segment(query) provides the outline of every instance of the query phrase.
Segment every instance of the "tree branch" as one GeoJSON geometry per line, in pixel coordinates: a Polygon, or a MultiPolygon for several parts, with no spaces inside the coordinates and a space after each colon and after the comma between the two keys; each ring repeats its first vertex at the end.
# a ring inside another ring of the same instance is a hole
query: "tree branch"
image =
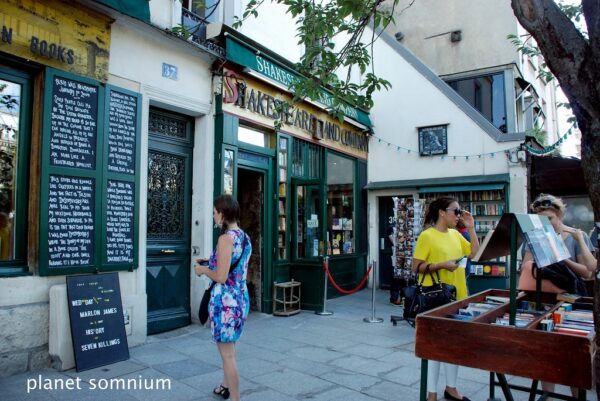
{"type": "Polygon", "coordinates": [[[595,60],[600,60],[600,6],[597,0],[582,0],[582,8],[587,27],[590,49],[595,60]]]}
{"type": "MultiPolygon", "coordinates": [[[[560,9],[553,0],[511,0],[512,7],[519,22],[535,38],[547,64],[560,83],[566,95],[573,106],[575,113],[584,113],[589,117],[600,118],[597,114],[597,108],[599,92],[586,90],[587,85],[595,86],[600,78],[598,59],[594,59],[588,42],[574,25],[560,9]],[[588,83],[582,85],[582,81],[588,83]]],[[[597,9],[599,4],[596,0],[587,0],[588,3],[596,3],[588,7],[597,9]]]]}

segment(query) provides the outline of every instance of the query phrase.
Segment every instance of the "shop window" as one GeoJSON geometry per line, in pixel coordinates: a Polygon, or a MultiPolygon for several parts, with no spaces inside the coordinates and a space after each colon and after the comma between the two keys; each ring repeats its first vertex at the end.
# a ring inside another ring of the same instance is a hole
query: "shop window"
{"type": "Polygon", "coordinates": [[[26,265],[27,227],[27,219],[28,197],[27,193],[28,167],[28,143],[27,122],[29,118],[28,99],[29,82],[23,77],[4,74],[0,70],[0,266],[26,265]]]}
{"type": "Polygon", "coordinates": [[[224,194],[233,195],[233,170],[234,154],[233,150],[225,149],[223,158],[224,162],[223,168],[224,172],[224,194]]]}
{"type": "Polygon", "coordinates": [[[220,0],[182,0],[182,7],[187,10],[193,13],[205,21],[204,23],[219,22],[219,6],[220,0]]]}
{"type": "Polygon", "coordinates": [[[504,80],[504,74],[501,73],[487,75],[447,81],[448,84],[457,92],[470,104],[481,113],[495,126],[502,132],[507,132],[506,119],[506,102],[504,80]]]}
{"type": "Polygon", "coordinates": [[[304,145],[303,147],[304,142],[298,139],[294,139],[293,143],[292,164],[292,172],[294,176],[298,177],[302,177],[304,172],[304,145]]]}
{"type": "Polygon", "coordinates": [[[327,216],[329,253],[334,255],[354,253],[355,249],[355,240],[354,229],[355,225],[354,210],[354,195],[355,169],[354,161],[350,159],[328,152],[327,161],[327,216]]]}
{"type": "Polygon", "coordinates": [[[238,129],[238,141],[246,143],[264,148],[268,146],[268,137],[267,133],[260,131],[244,126],[240,125],[238,129]]]}
{"type": "Polygon", "coordinates": [[[279,197],[278,204],[278,249],[278,257],[280,260],[284,260],[288,259],[287,250],[288,237],[287,218],[287,209],[288,205],[287,196],[288,145],[288,138],[279,137],[278,156],[278,193],[279,197]]]}
{"type": "Polygon", "coordinates": [[[298,139],[294,139],[292,157],[292,172],[295,177],[310,178],[320,178],[320,165],[322,154],[322,148],[317,145],[306,142],[298,139]]]}

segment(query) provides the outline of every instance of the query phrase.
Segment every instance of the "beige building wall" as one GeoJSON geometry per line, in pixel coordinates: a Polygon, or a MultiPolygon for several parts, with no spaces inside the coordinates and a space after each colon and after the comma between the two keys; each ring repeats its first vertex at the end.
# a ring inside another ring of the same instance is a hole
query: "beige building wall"
{"type": "Polygon", "coordinates": [[[464,71],[470,71],[519,62],[516,49],[507,38],[507,34],[517,34],[518,26],[508,0],[418,0],[405,10],[407,1],[401,0],[395,11],[395,25],[388,27],[387,31],[393,35],[400,32],[405,36],[401,43],[407,47],[440,76],[448,75],[464,71]],[[461,30],[461,41],[451,42],[451,32],[461,30]]]}
{"type": "MultiPolygon", "coordinates": [[[[408,6],[409,0],[401,0],[394,10],[395,24],[388,27],[386,31],[392,35],[400,34],[403,38],[400,42],[412,52],[443,79],[464,77],[507,70],[516,78],[521,78],[532,85],[539,98],[539,104],[545,115],[545,119],[542,128],[548,132],[548,143],[555,141],[561,134],[558,129],[555,94],[556,86],[554,82],[547,84],[537,77],[543,60],[538,57],[531,58],[520,53],[507,37],[510,34],[516,35],[523,40],[527,39],[527,32],[519,25],[508,0],[418,0],[408,6]]],[[[522,113],[526,108],[524,101],[528,93],[518,98],[524,87],[515,81],[513,85],[507,85],[506,95],[511,97],[507,103],[508,123],[509,131],[524,132],[528,127],[522,113]]],[[[386,6],[391,11],[392,0],[388,0],[386,6]]]]}

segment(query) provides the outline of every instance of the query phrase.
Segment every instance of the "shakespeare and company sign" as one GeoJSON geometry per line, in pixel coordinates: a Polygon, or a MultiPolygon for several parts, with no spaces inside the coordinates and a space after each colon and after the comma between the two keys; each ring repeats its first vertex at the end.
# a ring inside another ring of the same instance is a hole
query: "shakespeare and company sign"
{"type": "Polygon", "coordinates": [[[342,124],[323,110],[306,103],[297,104],[280,112],[278,111],[280,103],[287,102],[291,103],[291,97],[288,93],[279,92],[272,87],[259,81],[238,74],[230,70],[224,70],[224,77],[223,110],[228,113],[272,127],[275,120],[281,120],[282,124],[281,131],[310,141],[318,140],[325,146],[364,159],[368,158],[368,138],[366,134],[349,124],[342,124]]]}
{"type": "Polygon", "coordinates": [[[0,9],[0,51],[62,70],[92,78],[103,82],[107,81],[110,41],[110,18],[99,13],[80,7],[73,7],[67,2],[55,0],[3,0],[0,9]]]}

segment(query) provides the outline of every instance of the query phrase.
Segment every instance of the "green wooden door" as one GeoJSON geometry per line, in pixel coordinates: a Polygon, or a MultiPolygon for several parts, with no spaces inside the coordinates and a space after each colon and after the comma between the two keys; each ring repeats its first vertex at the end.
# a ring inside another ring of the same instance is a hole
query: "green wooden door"
{"type": "Polygon", "coordinates": [[[274,252],[272,242],[272,231],[274,220],[277,216],[272,212],[273,204],[272,198],[274,177],[273,172],[274,152],[268,149],[263,149],[249,146],[245,144],[244,148],[239,149],[238,154],[236,196],[240,205],[240,226],[251,238],[253,251],[249,263],[247,281],[251,304],[251,310],[270,312],[272,308],[272,294],[273,272],[272,268],[274,252]]]}
{"type": "Polygon", "coordinates": [[[192,156],[193,146],[191,121],[185,117],[157,110],[151,109],[149,117],[148,173],[147,236],[147,253],[146,282],[148,313],[148,334],[156,333],[184,326],[190,324],[190,226],[192,156]]]}
{"type": "Polygon", "coordinates": [[[294,217],[292,227],[292,254],[293,260],[291,270],[291,277],[302,283],[301,292],[301,309],[318,310],[322,308],[324,285],[323,254],[324,250],[323,229],[324,224],[322,212],[323,208],[321,187],[316,180],[299,180],[293,179],[292,184],[293,212],[294,217]]]}
{"type": "Polygon", "coordinates": [[[295,259],[313,259],[317,258],[323,254],[323,242],[321,234],[322,228],[320,193],[319,185],[312,183],[306,183],[299,181],[293,184],[296,216],[295,227],[294,233],[296,234],[295,259]]]}

